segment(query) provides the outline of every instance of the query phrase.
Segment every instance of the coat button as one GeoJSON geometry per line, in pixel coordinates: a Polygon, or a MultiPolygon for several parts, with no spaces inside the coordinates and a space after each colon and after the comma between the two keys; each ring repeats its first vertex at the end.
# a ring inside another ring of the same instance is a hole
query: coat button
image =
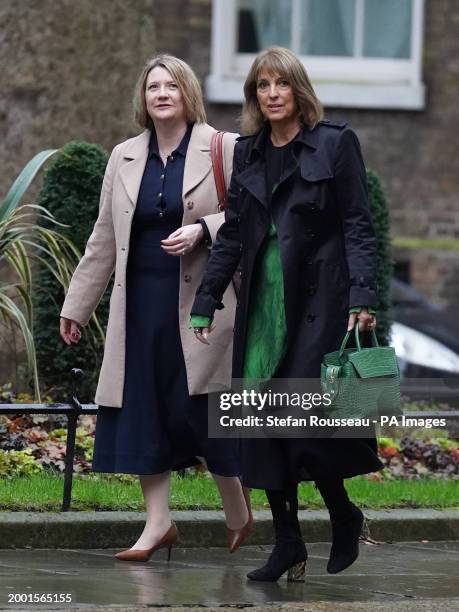
{"type": "Polygon", "coordinates": [[[307,316],[307,321],[311,323],[312,322],[315,320],[316,316],[316,315],[309,313],[307,316]]]}
{"type": "Polygon", "coordinates": [[[187,209],[191,210],[194,206],[194,202],[193,201],[189,201],[188,203],[187,201],[186,207],[187,205],[187,209]]]}
{"type": "Polygon", "coordinates": [[[242,278],[242,270],[240,270],[239,273],[239,277],[242,278]]]}
{"type": "Polygon", "coordinates": [[[311,259],[307,260],[307,264],[310,265],[314,264],[313,263],[313,261],[314,260],[311,259]]]}
{"type": "Polygon", "coordinates": [[[119,287],[123,286],[119,283],[117,283],[117,286],[119,287]]]}
{"type": "Polygon", "coordinates": [[[161,219],[164,215],[164,214],[161,210],[161,212],[159,212],[159,216],[161,219]]]}
{"type": "Polygon", "coordinates": [[[126,251],[126,248],[125,247],[121,247],[121,251],[126,251]]]}
{"type": "Polygon", "coordinates": [[[125,210],[125,214],[129,214],[129,210],[125,210]]]}
{"type": "Polygon", "coordinates": [[[187,284],[188,283],[190,282],[192,278],[191,275],[186,274],[185,276],[184,274],[184,280],[187,284]]]}
{"type": "Polygon", "coordinates": [[[243,248],[243,246],[241,242],[240,244],[240,252],[242,252],[243,248]]]}

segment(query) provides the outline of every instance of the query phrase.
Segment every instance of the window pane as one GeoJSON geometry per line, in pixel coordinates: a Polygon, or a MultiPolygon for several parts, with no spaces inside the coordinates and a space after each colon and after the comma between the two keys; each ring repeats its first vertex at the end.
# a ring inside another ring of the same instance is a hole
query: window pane
{"type": "Polygon", "coordinates": [[[364,33],[364,56],[371,57],[400,58],[410,58],[412,10],[412,0],[366,0],[365,6],[364,33]]]}
{"type": "Polygon", "coordinates": [[[290,47],[291,43],[291,0],[238,0],[237,4],[238,16],[238,41],[237,48],[239,53],[253,53],[271,45],[290,47]]]}
{"type": "Polygon", "coordinates": [[[323,56],[352,56],[354,44],[355,0],[305,0],[302,4],[301,54],[323,56]]]}

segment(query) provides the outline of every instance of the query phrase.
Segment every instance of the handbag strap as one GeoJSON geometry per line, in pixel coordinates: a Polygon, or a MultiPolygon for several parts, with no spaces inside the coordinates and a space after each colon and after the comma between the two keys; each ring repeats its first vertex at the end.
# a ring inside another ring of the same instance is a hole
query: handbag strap
{"type": "MultiPolygon", "coordinates": [[[[348,330],[342,342],[341,346],[339,350],[339,358],[341,358],[350,336],[352,330],[348,330]]],[[[360,341],[359,328],[358,322],[354,327],[355,336],[357,348],[358,352],[362,350],[360,341]]],[[[372,340],[372,346],[378,347],[379,345],[377,337],[374,329],[371,330],[372,340]]]]}
{"type": "Polygon", "coordinates": [[[217,192],[218,204],[218,208],[220,212],[224,210],[226,197],[226,187],[223,163],[223,137],[226,132],[221,131],[217,131],[212,134],[211,143],[211,158],[214,177],[217,192]]]}

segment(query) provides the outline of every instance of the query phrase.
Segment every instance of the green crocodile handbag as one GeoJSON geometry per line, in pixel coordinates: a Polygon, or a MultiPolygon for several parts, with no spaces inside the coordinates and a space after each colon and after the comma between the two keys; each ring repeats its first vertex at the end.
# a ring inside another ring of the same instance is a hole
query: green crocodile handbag
{"type": "Polygon", "coordinates": [[[321,381],[322,393],[330,394],[331,404],[324,409],[328,417],[349,418],[369,418],[384,415],[401,415],[400,373],[394,347],[379,346],[375,331],[372,329],[372,346],[368,348],[361,348],[358,326],[356,324],[355,329],[356,348],[346,348],[352,329],[347,332],[339,350],[324,355],[321,367],[321,381]]]}

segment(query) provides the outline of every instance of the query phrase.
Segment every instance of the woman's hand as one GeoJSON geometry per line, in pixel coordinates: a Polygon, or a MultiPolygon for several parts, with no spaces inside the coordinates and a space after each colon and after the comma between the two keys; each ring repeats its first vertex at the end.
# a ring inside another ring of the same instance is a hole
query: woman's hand
{"type": "Polygon", "coordinates": [[[347,332],[353,329],[355,325],[358,319],[359,325],[359,332],[370,331],[376,328],[376,317],[368,313],[368,308],[365,307],[359,312],[350,313],[348,321],[348,325],[347,332]]]}
{"type": "Polygon", "coordinates": [[[76,344],[80,341],[81,337],[81,332],[79,328],[79,324],[75,321],[62,317],[60,319],[60,334],[65,343],[69,345],[73,343],[76,344]]]}
{"type": "Polygon", "coordinates": [[[194,331],[196,339],[203,343],[208,345],[210,344],[208,340],[207,341],[208,334],[212,332],[215,328],[215,325],[211,325],[210,327],[198,327],[194,328],[194,331]]]}
{"type": "Polygon", "coordinates": [[[200,243],[203,238],[204,233],[201,223],[193,223],[179,228],[171,234],[169,235],[167,239],[161,241],[161,246],[167,254],[177,256],[182,256],[190,252],[200,243]]]}

